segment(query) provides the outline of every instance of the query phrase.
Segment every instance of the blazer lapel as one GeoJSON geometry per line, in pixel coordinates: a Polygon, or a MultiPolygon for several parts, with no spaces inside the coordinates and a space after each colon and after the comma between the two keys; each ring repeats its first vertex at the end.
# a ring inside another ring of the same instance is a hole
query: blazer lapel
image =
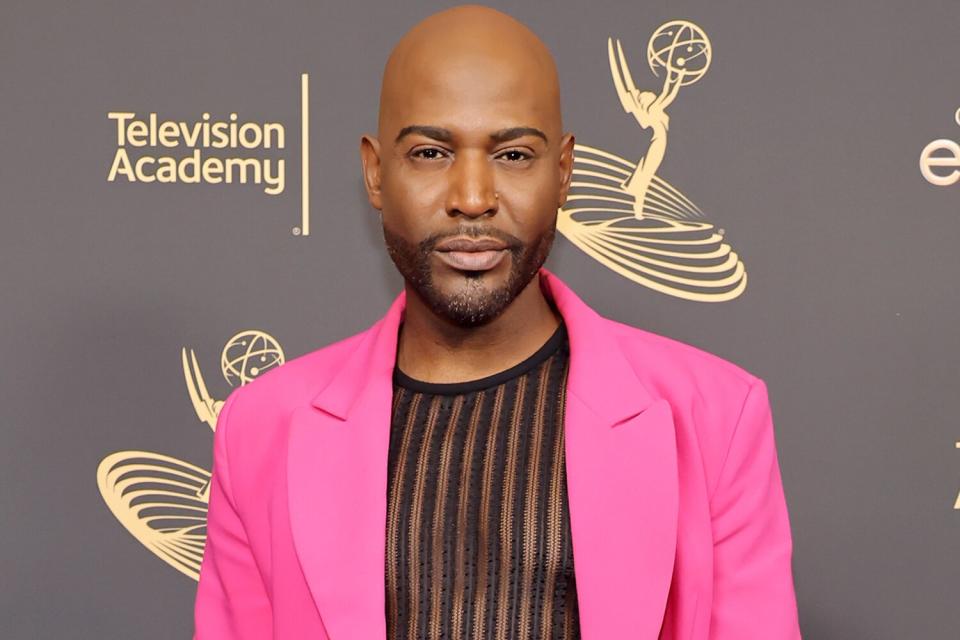
{"type": "Polygon", "coordinates": [[[570,354],[565,421],[566,470],[581,630],[585,640],[612,638],[657,638],[662,625],[675,559],[678,516],[678,481],[675,430],[669,402],[655,397],[641,383],[613,335],[615,324],[602,318],[550,272],[545,272],[544,293],[553,298],[568,327],[570,354]]]}
{"type": "Polygon", "coordinates": [[[586,640],[610,638],[657,638],[663,621],[675,555],[677,499],[672,419],[667,401],[659,400],[639,415],[616,426],[602,420],[575,394],[570,394],[567,407],[566,446],[567,482],[582,637],[586,640]]]}
{"type": "MultiPolygon", "coordinates": [[[[548,270],[542,269],[540,285],[557,306],[568,328],[570,355],[565,423],[567,481],[582,636],[586,640],[626,637],[655,638],[661,628],[676,550],[678,491],[674,427],[669,403],[652,395],[640,382],[610,331],[613,325],[599,316],[548,270]]],[[[365,332],[343,366],[307,406],[294,410],[291,419],[288,460],[289,509],[295,549],[329,638],[386,638],[385,600],[386,492],[393,368],[405,294],[399,294],[382,320],[365,332]]]]}
{"type": "Polygon", "coordinates": [[[288,487],[291,527],[297,555],[328,636],[333,640],[356,638],[386,638],[385,599],[386,490],[392,384],[391,375],[395,357],[397,334],[404,301],[403,293],[394,302],[386,316],[368,330],[340,370],[308,406],[295,410],[291,417],[288,457],[288,487]]]}

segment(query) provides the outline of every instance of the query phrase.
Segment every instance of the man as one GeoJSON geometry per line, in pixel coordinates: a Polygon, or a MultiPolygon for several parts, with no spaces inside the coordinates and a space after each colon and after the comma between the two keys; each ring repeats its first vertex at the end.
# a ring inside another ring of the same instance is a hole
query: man
{"type": "Polygon", "coordinates": [[[562,131],[557,74],[550,52],[534,34],[510,17],[485,7],[463,6],[437,13],[414,27],[395,47],[384,70],[377,137],[362,136],[360,152],[369,202],[381,212],[386,246],[406,285],[383,318],[364,332],[291,361],[230,394],[217,422],[206,548],[196,602],[196,638],[369,639],[395,638],[778,639],[799,638],[791,565],[792,545],[765,382],[731,363],[682,343],[600,317],[543,265],[554,237],[557,209],[565,201],[572,172],[574,136],[562,131]]]}

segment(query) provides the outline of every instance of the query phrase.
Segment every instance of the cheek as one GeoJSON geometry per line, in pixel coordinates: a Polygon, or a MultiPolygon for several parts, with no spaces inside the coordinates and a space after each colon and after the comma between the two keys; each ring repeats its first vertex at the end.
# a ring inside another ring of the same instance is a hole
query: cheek
{"type": "Polygon", "coordinates": [[[501,198],[513,214],[517,227],[522,230],[524,234],[535,235],[539,234],[545,229],[554,226],[557,213],[556,205],[559,197],[558,183],[554,180],[552,175],[541,175],[533,179],[529,177],[524,179],[517,179],[505,182],[509,187],[501,191],[501,198]]]}
{"type": "Polygon", "coordinates": [[[385,176],[382,185],[383,208],[384,216],[413,225],[425,221],[438,211],[443,213],[443,207],[445,188],[440,175],[426,175],[405,169],[401,166],[385,176]]]}
{"type": "Polygon", "coordinates": [[[382,224],[394,234],[399,236],[412,245],[417,245],[431,233],[430,223],[431,217],[429,213],[431,209],[422,192],[405,184],[394,184],[391,189],[383,188],[382,224]]]}

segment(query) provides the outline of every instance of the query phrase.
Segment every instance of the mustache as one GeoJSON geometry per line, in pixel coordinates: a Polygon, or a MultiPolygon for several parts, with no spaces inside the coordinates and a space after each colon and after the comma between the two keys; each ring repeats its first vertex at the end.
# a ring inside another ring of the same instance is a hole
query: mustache
{"type": "Polygon", "coordinates": [[[523,242],[515,236],[495,227],[485,224],[466,225],[461,223],[456,229],[445,231],[436,232],[428,236],[420,242],[418,247],[421,252],[431,252],[440,241],[453,237],[463,237],[476,238],[489,237],[503,242],[510,251],[517,251],[524,247],[523,242]]]}

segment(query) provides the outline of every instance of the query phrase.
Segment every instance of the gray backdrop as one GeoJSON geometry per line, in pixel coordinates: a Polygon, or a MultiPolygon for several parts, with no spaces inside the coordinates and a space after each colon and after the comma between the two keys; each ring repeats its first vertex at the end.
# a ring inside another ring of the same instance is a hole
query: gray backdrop
{"type": "MultiPolygon", "coordinates": [[[[187,638],[191,633],[195,582],[148,551],[115,517],[98,490],[96,471],[106,454],[126,449],[159,452],[209,469],[212,436],[193,410],[184,383],[181,348],[194,349],[211,395],[222,400],[231,388],[219,371],[221,348],[239,330],[259,328],[280,341],[288,359],[363,329],[379,317],[402,284],[382,250],[377,219],[363,195],[357,147],[360,134],[375,128],[380,72],[389,49],[407,28],[445,3],[380,1],[344,3],[4,3],[0,11],[0,301],[4,328],[0,335],[0,513],[0,634],[5,638],[187,638]],[[285,124],[287,148],[252,156],[286,158],[286,190],[272,197],[255,185],[141,184],[106,180],[118,144],[109,111],[157,112],[162,119],[198,121],[202,112],[285,124]],[[291,234],[300,219],[300,73],[310,74],[311,235],[291,234]]],[[[739,254],[750,276],[746,292],[729,302],[696,302],[652,291],[612,272],[559,235],[549,265],[600,313],[713,351],[767,380],[795,544],[794,568],[804,637],[848,639],[955,638],[960,631],[957,493],[960,487],[958,418],[960,186],[933,186],[919,173],[919,153],[932,139],[958,139],[960,16],[955,2],[797,2],[493,2],[531,26],[554,51],[561,72],[565,125],[582,142],[637,161],[649,138],[619,106],[606,63],[607,36],[624,41],[638,85],[660,89],[643,60],[648,37],[663,22],[683,17],[705,29],[713,44],[712,68],[670,106],[670,143],[659,173],[697,203],[739,254]]]]}

